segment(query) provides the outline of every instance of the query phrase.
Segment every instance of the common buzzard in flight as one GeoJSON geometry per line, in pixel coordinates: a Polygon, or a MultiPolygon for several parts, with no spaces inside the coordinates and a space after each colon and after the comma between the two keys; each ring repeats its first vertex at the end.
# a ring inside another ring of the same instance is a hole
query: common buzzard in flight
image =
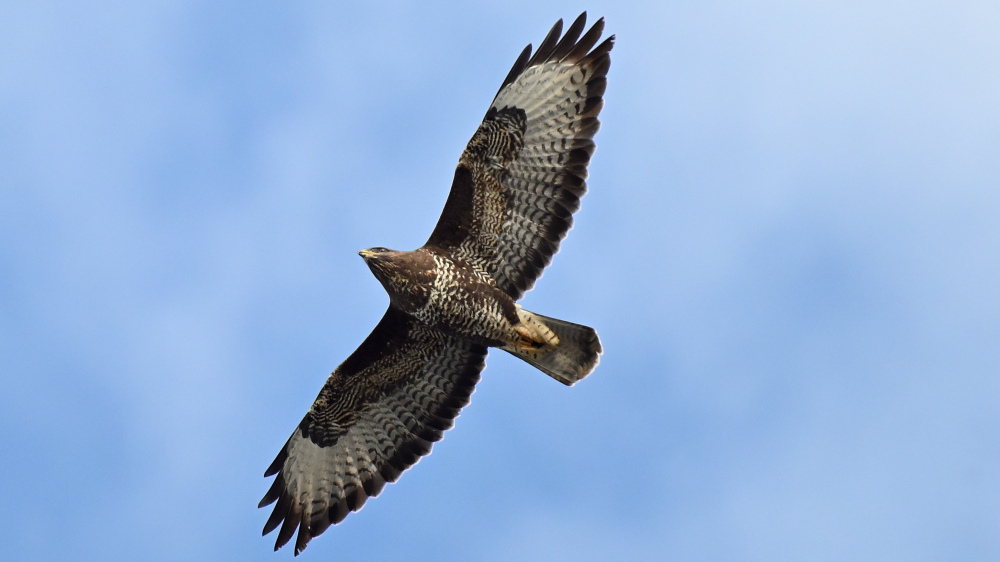
{"type": "Polygon", "coordinates": [[[359,253],[391,297],[387,312],[366,340],[331,374],[314,403],[264,475],[276,477],[259,507],[277,502],[263,530],[265,535],[281,525],[274,550],[286,544],[298,529],[294,553],[299,554],[311,539],[359,508],[429,452],[467,403],[480,376],[489,347],[499,347],[534,366],[560,382],[570,386],[590,373],[597,365],[602,348],[594,329],[526,311],[516,303],[533,285],[567,233],[586,189],[587,166],[593,153],[614,36],[597,44],[605,25],[601,18],[585,33],[585,12],[562,34],[562,19],[556,23],[532,56],[530,45],[520,54],[459,161],[444,210],[426,244],[410,253],[375,247],[359,253]]]}

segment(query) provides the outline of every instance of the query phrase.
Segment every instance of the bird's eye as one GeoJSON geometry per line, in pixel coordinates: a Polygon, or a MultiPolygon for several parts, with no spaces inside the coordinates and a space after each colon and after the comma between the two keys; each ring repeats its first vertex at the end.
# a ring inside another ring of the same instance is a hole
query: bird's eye
{"type": "Polygon", "coordinates": [[[390,251],[386,248],[382,247],[374,247],[369,250],[375,253],[384,253],[390,251]]]}

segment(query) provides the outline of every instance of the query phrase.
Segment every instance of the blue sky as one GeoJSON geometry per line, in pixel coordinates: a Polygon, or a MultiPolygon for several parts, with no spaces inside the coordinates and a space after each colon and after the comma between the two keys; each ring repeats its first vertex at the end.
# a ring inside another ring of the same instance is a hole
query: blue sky
{"type": "Polygon", "coordinates": [[[425,241],[444,202],[455,162],[521,47],[539,41],[554,21],[588,10],[618,36],[587,197],[562,251],[524,303],[527,309],[596,326],[607,350],[596,373],[570,390],[505,354],[494,353],[473,401],[433,453],[365,508],[309,545],[304,560],[995,560],[1000,558],[1000,140],[1000,8],[994,2],[709,2],[518,2],[499,4],[390,3],[348,8],[317,2],[3,3],[0,10],[0,539],[4,560],[272,560],[292,557],[258,536],[268,511],[255,508],[268,483],[261,475],[333,369],[374,327],[388,299],[355,252],[375,244],[409,250],[425,241]]]}

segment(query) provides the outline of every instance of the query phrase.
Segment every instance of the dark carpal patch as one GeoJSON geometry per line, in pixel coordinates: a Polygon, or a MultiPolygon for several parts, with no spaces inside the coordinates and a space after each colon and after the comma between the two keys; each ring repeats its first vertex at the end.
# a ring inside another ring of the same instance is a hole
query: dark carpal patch
{"type": "Polygon", "coordinates": [[[501,109],[491,107],[477,131],[472,138],[463,153],[462,160],[471,163],[483,163],[492,168],[500,170],[504,170],[516,157],[523,145],[523,137],[527,122],[525,110],[515,107],[505,107],[501,109]]]}

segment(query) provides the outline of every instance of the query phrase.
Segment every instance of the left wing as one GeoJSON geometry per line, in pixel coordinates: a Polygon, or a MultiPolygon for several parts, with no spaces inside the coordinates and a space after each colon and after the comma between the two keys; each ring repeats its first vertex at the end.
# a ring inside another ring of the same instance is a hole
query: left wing
{"type": "Polygon", "coordinates": [[[530,44],[522,53],[507,76],[481,124],[461,156],[445,208],[426,246],[437,246],[491,275],[499,288],[516,300],[529,290],[551,260],[572,224],[572,214],[580,208],[580,198],[586,191],[587,166],[596,147],[592,140],[598,129],[614,35],[595,47],[605,25],[601,18],[581,37],[587,19],[583,12],[560,39],[562,20],[557,22],[532,57],[530,44]]]}
{"type": "Polygon", "coordinates": [[[358,349],[332,373],[307,414],[264,475],[277,475],[258,507],[278,501],[262,532],[266,535],[281,524],[274,550],[286,544],[298,528],[295,555],[302,551],[310,540],[363,506],[368,497],[378,496],[386,482],[394,482],[400,474],[430,452],[433,443],[441,439],[444,431],[451,428],[459,410],[467,404],[484,366],[488,349],[423,326],[391,306],[379,323],[358,349]]]}

